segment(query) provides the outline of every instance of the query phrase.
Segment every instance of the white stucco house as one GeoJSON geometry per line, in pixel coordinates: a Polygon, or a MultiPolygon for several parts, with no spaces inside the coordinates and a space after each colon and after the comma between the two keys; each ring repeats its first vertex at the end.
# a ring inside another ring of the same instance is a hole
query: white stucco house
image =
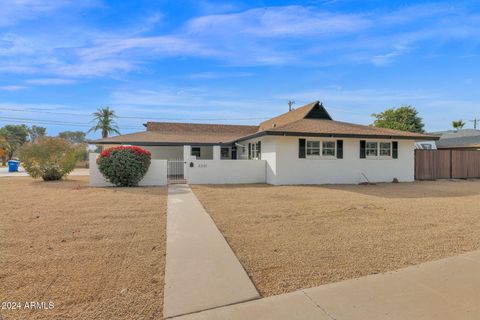
{"type": "Polygon", "coordinates": [[[141,146],[151,151],[153,159],[181,162],[181,175],[190,183],[242,183],[263,182],[275,185],[304,184],[345,184],[365,182],[391,182],[395,178],[402,182],[414,181],[414,155],[415,143],[419,141],[430,141],[438,138],[427,135],[334,121],[320,102],[316,101],[263,122],[256,126],[180,123],[146,122],[146,131],[91,141],[96,144],[104,147],[116,145],[134,145],[141,146]]]}

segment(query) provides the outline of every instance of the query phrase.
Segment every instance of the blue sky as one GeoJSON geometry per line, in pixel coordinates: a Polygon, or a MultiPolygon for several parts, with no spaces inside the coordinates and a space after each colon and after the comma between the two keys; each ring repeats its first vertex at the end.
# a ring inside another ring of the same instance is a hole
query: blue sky
{"type": "Polygon", "coordinates": [[[429,131],[449,129],[454,119],[469,120],[480,116],[480,55],[480,5],[473,1],[350,1],[346,0],[292,1],[178,1],[24,0],[0,0],[0,126],[10,122],[45,125],[52,136],[62,130],[88,130],[90,113],[100,106],[111,106],[122,117],[118,120],[122,133],[141,131],[146,120],[252,124],[286,111],[288,100],[295,100],[297,106],[316,100],[321,100],[336,120],[367,124],[372,122],[371,114],[403,104],[411,104],[417,108],[429,131]]]}

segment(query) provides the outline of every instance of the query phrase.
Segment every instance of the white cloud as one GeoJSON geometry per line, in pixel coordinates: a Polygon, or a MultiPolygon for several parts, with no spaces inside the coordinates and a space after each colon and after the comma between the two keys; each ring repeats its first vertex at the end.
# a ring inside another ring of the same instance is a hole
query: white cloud
{"type": "Polygon", "coordinates": [[[199,73],[194,73],[187,76],[186,77],[186,78],[193,79],[197,79],[201,80],[208,79],[216,79],[233,78],[237,78],[250,77],[254,75],[253,73],[247,72],[203,72],[199,73]]]}
{"type": "Polygon", "coordinates": [[[76,1],[60,0],[0,0],[0,27],[11,26],[22,20],[32,19],[67,7],[75,7],[92,6],[95,1],[81,0],[76,1]]]}
{"type": "Polygon", "coordinates": [[[76,81],[71,79],[53,78],[40,78],[36,79],[31,79],[24,81],[28,84],[39,85],[47,85],[45,86],[52,85],[65,85],[72,84],[76,83],[76,81]]]}
{"type": "Polygon", "coordinates": [[[149,56],[156,54],[161,54],[179,56],[197,55],[200,56],[212,56],[219,53],[217,50],[204,47],[202,44],[188,39],[176,36],[158,36],[156,37],[139,37],[129,38],[99,39],[93,46],[76,50],[77,56],[83,61],[87,62],[110,58],[136,50],[136,55],[149,56]]]}
{"type": "Polygon", "coordinates": [[[239,13],[206,16],[193,19],[186,26],[187,32],[198,35],[224,35],[230,37],[233,35],[249,35],[259,37],[290,37],[324,35],[340,35],[344,33],[357,32],[370,26],[371,22],[362,15],[352,14],[341,14],[322,11],[299,6],[287,6],[283,7],[269,7],[252,9],[239,13]]]}
{"type": "Polygon", "coordinates": [[[0,90],[5,91],[17,91],[22,90],[28,88],[25,86],[11,85],[7,85],[5,86],[0,86],[0,90]]]}
{"type": "Polygon", "coordinates": [[[34,42],[30,39],[26,38],[14,33],[8,32],[0,36],[0,56],[10,57],[15,56],[19,56],[32,55],[36,53],[38,48],[35,46],[34,42]]]}
{"type": "Polygon", "coordinates": [[[397,45],[393,50],[385,54],[375,55],[377,56],[372,57],[372,63],[378,66],[381,66],[386,65],[392,63],[394,59],[398,57],[403,55],[409,51],[409,47],[402,45],[397,45]]]}
{"type": "Polygon", "coordinates": [[[245,97],[238,93],[225,92],[225,90],[209,90],[192,87],[175,89],[171,88],[142,90],[138,90],[125,88],[114,91],[111,96],[109,103],[114,107],[124,113],[142,114],[156,118],[160,118],[164,117],[178,119],[178,118],[223,119],[241,119],[250,123],[256,123],[256,120],[269,118],[271,115],[271,110],[279,106],[279,102],[274,99],[262,97],[245,97]]]}
{"type": "MultiPolygon", "coordinates": [[[[423,5],[407,6],[388,11],[360,12],[353,14],[333,12],[312,7],[294,6],[283,6],[250,9],[234,13],[212,14],[194,18],[172,31],[159,33],[151,31],[164,20],[161,12],[153,14],[128,30],[97,30],[87,26],[64,26],[59,32],[38,36],[17,31],[0,34],[0,71],[5,72],[36,74],[44,78],[65,77],[71,78],[108,76],[139,70],[146,70],[149,63],[163,59],[182,57],[212,59],[231,66],[320,65],[351,64],[366,63],[380,66],[393,63],[401,56],[416,52],[421,45],[431,50],[424,55],[432,55],[434,50],[453,40],[469,41],[474,46],[480,34],[480,17],[461,7],[433,3],[423,5]]],[[[16,0],[10,12],[18,12],[20,17],[55,11],[72,4],[62,1],[53,3],[37,0],[16,0]],[[31,11],[26,12],[27,4],[32,4],[31,11]]],[[[203,74],[204,79],[218,77],[214,74],[203,74]]],[[[0,13],[0,18],[10,14],[0,13]]]]}

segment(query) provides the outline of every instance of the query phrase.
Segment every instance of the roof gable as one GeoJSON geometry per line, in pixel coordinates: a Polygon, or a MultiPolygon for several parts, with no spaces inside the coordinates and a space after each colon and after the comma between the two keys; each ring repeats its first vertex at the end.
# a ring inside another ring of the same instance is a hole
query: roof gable
{"type": "Polygon", "coordinates": [[[299,120],[308,118],[311,119],[318,119],[333,120],[323,106],[319,101],[315,101],[301,107],[285,113],[278,116],[265,121],[261,123],[259,127],[259,131],[262,131],[277,128],[294,122],[299,120]]]}
{"type": "Polygon", "coordinates": [[[332,120],[332,118],[324,107],[322,103],[318,103],[317,101],[317,104],[308,112],[304,118],[307,119],[315,119],[332,120]]]}

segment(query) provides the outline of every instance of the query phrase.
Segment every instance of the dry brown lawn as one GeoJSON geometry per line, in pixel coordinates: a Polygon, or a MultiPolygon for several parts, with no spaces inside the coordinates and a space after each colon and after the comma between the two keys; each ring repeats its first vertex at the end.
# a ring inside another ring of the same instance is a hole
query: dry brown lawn
{"type": "Polygon", "coordinates": [[[0,301],[11,301],[24,303],[28,301],[54,302],[53,310],[0,310],[0,319],[17,319],[162,319],[165,254],[166,188],[91,188],[87,186],[88,177],[72,177],[65,181],[57,182],[44,182],[27,178],[0,178],[0,301]]]}
{"type": "Polygon", "coordinates": [[[263,296],[268,296],[351,278],[388,271],[473,250],[480,249],[480,181],[439,181],[402,184],[385,184],[361,186],[270,186],[260,185],[228,186],[195,186],[193,190],[211,215],[263,296]]]}

